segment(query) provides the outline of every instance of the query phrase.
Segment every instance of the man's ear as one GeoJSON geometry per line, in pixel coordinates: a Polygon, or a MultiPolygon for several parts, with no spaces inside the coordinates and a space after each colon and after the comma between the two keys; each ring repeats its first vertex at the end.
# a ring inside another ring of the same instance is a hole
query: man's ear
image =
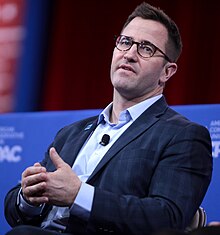
{"type": "Polygon", "coordinates": [[[161,75],[160,82],[160,83],[164,83],[169,80],[170,76],[171,77],[176,73],[177,69],[177,65],[176,63],[172,63],[168,62],[164,67],[164,73],[162,77],[161,75]]]}

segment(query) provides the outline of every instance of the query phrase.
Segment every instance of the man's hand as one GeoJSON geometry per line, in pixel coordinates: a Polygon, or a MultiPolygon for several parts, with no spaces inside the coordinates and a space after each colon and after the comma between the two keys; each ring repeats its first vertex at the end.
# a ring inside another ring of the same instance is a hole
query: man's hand
{"type": "Polygon", "coordinates": [[[44,203],[49,203],[53,205],[62,206],[71,206],[74,201],[81,186],[81,182],[77,175],[73,171],[71,167],[66,163],[61,158],[53,147],[50,150],[50,157],[52,161],[56,168],[56,171],[52,172],[46,172],[46,168],[42,167],[39,163],[35,163],[34,166],[28,167],[22,174],[22,180],[21,182],[23,195],[26,200],[30,203],[37,206],[44,203]]]}
{"type": "Polygon", "coordinates": [[[48,202],[48,198],[44,196],[42,196],[42,193],[45,192],[46,186],[46,181],[47,177],[46,172],[46,168],[42,167],[39,163],[35,163],[33,166],[26,168],[22,174],[21,184],[22,188],[23,197],[31,204],[37,206],[43,203],[47,203],[48,202]]]}
{"type": "Polygon", "coordinates": [[[50,150],[50,157],[52,161],[56,168],[56,171],[52,172],[47,172],[46,175],[46,186],[42,196],[48,198],[50,204],[61,206],[71,206],[75,199],[80,188],[81,184],[81,182],[77,175],[73,172],[72,168],[66,163],[61,158],[53,147],[50,150]]]}

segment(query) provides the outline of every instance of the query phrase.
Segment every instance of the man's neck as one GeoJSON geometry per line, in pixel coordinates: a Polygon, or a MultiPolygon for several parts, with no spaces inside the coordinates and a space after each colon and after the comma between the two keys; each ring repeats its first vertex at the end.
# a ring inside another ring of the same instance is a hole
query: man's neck
{"type": "Polygon", "coordinates": [[[125,110],[143,101],[158,95],[162,94],[162,92],[158,92],[146,95],[146,96],[136,98],[132,99],[129,100],[122,96],[116,91],[113,96],[113,103],[111,112],[110,117],[110,121],[113,123],[118,123],[120,113],[124,110],[125,110]]]}

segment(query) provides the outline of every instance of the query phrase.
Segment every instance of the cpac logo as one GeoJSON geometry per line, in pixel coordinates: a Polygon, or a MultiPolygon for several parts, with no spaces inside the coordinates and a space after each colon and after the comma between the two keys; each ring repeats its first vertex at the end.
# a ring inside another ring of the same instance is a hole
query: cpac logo
{"type": "Polygon", "coordinates": [[[212,153],[214,158],[216,158],[220,156],[220,141],[212,141],[212,153]]]}
{"type": "Polygon", "coordinates": [[[21,156],[18,154],[22,152],[22,147],[18,145],[12,146],[11,148],[7,145],[4,146],[0,146],[0,162],[6,161],[11,162],[16,162],[14,163],[21,161],[21,156]]]}

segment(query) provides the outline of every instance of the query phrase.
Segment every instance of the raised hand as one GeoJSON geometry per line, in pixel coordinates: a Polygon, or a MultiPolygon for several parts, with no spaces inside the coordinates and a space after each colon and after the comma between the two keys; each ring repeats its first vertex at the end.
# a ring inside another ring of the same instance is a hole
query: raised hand
{"type": "Polygon", "coordinates": [[[46,175],[47,176],[45,181],[46,185],[45,189],[42,195],[46,198],[48,198],[48,202],[51,204],[61,206],[71,206],[75,199],[80,188],[81,184],[81,182],[77,175],[73,172],[72,168],[66,163],[61,158],[53,147],[50,150],[50,157],[52,161],[56,168],[56,171],[52,172],[47,172],[46,175]]]}

